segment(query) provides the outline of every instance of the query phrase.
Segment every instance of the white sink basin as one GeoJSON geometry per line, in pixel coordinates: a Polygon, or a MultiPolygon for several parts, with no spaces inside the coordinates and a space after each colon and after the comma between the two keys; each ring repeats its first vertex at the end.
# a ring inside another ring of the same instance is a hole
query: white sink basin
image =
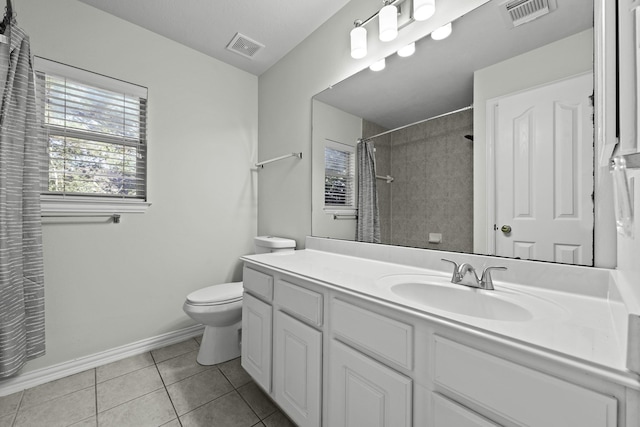
{"type": "Polygon", "coordinates": [[[418,283],[402,283],[391,287],[390,291],[401,297],[442,310],[449,312],[453,312],[469,316],[498,320],[525,321],[533,318],[532,313],[524,307],[499,297],[495,290],[491,291],[482,290],[459,285],[459,288],[447,286],[418,283]]]}
{"type": "Polygon", "coordinates": [[[521,322],[541,317],[561,314],[562,309],[553,303],[525,292],[519,292],[503,287],[496,286],[496,290],[484,290],[451,283],[441,276],[417,275],[396,275],[380,278],[376,285],[386,287],[390,293],[416,306],[449,312],[471,317],[502,321],[521,322]]]}

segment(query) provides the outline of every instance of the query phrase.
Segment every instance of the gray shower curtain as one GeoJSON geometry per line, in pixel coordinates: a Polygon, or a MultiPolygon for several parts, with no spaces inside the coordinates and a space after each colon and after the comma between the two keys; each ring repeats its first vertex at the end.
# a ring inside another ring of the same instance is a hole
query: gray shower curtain
{"type": "Polygon", "coordinates": [[[358,193],[357,204],[358,212],[356,234],[356,241],[372,243],[380,243],[380,231],[378,202],[376,184],[376,170],[374,144],[370,141],[359,141],[356,148],[358,184],[358,193]]]}
{"type": "Polygon", "coordinates": [[[30,53],[29,39],[21,29],[10,23],[3,34],[9,39],[0,40],[0,89],[2,93],[0,112],[0,379],[16,374],[26,361],[44,354],[45,349],[44,332],[44,287],[40,195],[40,169],[42,156],[45,151],[43,139],[39,137],[36,112],[34,77],[30,53]]]}

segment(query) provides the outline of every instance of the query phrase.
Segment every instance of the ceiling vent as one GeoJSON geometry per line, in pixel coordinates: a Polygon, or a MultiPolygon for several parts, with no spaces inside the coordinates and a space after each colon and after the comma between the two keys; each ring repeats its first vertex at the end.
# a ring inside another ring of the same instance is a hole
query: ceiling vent
{"type": "Polygon", "coordinates": [[[236,34],[229,43],[226,48],[231,51],[243,56],[251,59],[255,56],[257,52],[264,48],[265,46],[237,32],[236,34]]]}
{"type": "Polygon", "coordinates": [[[505,20],[510,27],[517,27],[549,13],[557,8],[556,0],[510,0],[500,5],[501,12],[505,20]]]}

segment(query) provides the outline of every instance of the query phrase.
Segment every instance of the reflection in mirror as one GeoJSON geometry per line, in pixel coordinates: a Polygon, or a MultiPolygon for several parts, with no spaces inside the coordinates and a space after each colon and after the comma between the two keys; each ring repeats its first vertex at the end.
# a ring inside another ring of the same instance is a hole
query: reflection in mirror
{"type": "Polygon", "coordinates": [[[416,42],[416,53],[410,58],[388,57],[386,69],[377,73],[366,69],[313,97],[313,178],[312,235],[354,240],[357,220],[353,206],[324,206],[326,178],[323,153],[328,145],[340,144],[352,152],[358,140],[371,138],[375,146],[376,178],[381,243],[414,247],[505,256],[593,266],[593,104],[593,3],[582,0],[557,0],[557,9],[517,27],[503,16],[504,0],[493,0],[453,22],[452,36],[437,42],[428,37],[416,42]]]}

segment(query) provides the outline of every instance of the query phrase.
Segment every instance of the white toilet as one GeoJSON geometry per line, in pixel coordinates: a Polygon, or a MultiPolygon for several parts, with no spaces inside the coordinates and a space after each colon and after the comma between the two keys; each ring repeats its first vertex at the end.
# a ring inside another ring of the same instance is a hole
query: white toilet
{"type": "MultiPolygon", "coordinates": [[[[205,325],[205,329],[197,358],[198,363],[202,365],[211,365],[221,363],[240,356],[240,338],[242,307],[242,297],[243,289],[242,282],[234,282],[210,286],[190,293],[184,303],[183,308],[186,314],[196,321],[205,325]]],[[[294,250],[296,245],[294,240],[268,236],[259,236],[254,239],[256,253],[283,252],[290,252],[294,250]]]]}

